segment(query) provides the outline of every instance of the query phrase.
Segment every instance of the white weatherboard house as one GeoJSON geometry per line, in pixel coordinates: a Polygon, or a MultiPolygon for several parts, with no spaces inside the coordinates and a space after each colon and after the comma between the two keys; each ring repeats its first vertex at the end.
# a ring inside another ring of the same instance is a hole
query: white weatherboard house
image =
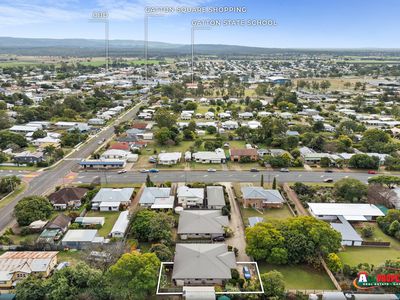
{"type": "Polygon", "coordinates": [[[237,268],[234,252],[229,252],[226,244],[177,244],[175,252],[174,263],[172,278],[178,286],[189,285],[209,285],[222,284],[231,278],[231,269],[237,268]]]}
{"type": "Polygon", "coordinates": [[[350,223],[353,221],[359,222],[364,221],[370,221],[375,219],[380,216],[384,216],[384,213],[379,208],[372,204],[346,203],[307,203],[309,207],[309,210],[314,217],[322,220],[329,221],[331,226],[336,230],[341,233],[342,239],[341,244],[347,246],[361,246],[363,241],[360,235],[356,231],[350,223]]]}
{"type": "Polygon", "coordinates": [[[185,208],[188,207],[198,207],[203,205],[204,199],[204,189],[202,188],[190,188],[186,186],[179,186],[177,190],[178,204],[185,208]]]}
{"type": "Polygon", "coordinates": [[[132,195],[134,191],[134,188],[124,188],[120,189],[106,188],[102,188],[96,195],[92,200],[92,210],[109,211],[118,211],[120,206],[120,205],[124,205],[128,206],[130,204],[132,195]]]}
{"type": "Polygon", "coordinates": [[[217,163],[217,164],[226,162],[226,158],[225,153],[223,149],[217,148],[214,152],[210,151],[201,151],[194,153],[193,154],[193,160],[200,163],[217,163]]]}
{"type": "Polygon", "coordinates": [[[178,152],[172,152],[170,153],[160,153],[158,156],[158,163],[162,165],[171,165],[176,164],[181,161],[182,153],[178,152]]]}

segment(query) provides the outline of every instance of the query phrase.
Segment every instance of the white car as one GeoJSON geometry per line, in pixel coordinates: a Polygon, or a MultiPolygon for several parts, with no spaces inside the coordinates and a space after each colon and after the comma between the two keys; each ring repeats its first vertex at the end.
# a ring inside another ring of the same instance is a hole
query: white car
{"type": "Polygon", "coordinates": [[[206,171],[208,172],[215,172],[218,170],[214,169],[211,168],[206,171]]]}
{"type": "Polygon", "coordinates": [[[127,172],[128,171],[124,169],[119,171],[118,170],[117,174],[123,174],[127,172]]]}

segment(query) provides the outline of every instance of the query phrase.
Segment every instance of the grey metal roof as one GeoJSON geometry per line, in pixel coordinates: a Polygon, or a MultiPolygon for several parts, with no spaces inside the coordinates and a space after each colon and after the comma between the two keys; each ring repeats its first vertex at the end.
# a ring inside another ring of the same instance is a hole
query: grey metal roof
{"type": "Polygon", "coordinates": [[[236,268],[236,262],[234,252],[228,252],[226,244],[176,244],[176,248],[172,278],[175,279],[189,279],[194,278],[205,279],[209,278],[218,279],[231,279],[231,269],[236,268]]]}
{"type": "Polygon", "coordinates": [[[76,229],[74,230],[70,229],[65,235],[62,241],[63,242],[92,242],[93,240],[96,236],[98,231],[95,229],[76,229]]]}
{"type": "Polygon", "coordinates": [[[265,201],[263,202],[278,203],[282,203],[285,201],[284,200],[279,191],[277,190],[268,189],[268,190],[261,187],[242,187],[241,189],[243,198],[246,199],[259,199],[265,201]]]}
{"type": "Polygon", "coordinates": [[[342,241],[362,241],[362,239],[360,236],[347,220],[343,217],[340,216],[338,217],[341,222],[342,223],[331,223],[331,226],[336,230],[341,233],[342,237],[342,241]]]}
{"type": "Polygon", "coordinates": [[[225,205],[225,201],[224,197],[223,188],[222,186],[207,186],[207,197],[208,205],[220,205],[224,206],[225,205]]]}
{"type": "Polygon", "coordinates": [[[180,213],[178,229],[178,234],[206,233],[211,234],[224,234],[224,226],[228,226],[229,220],[227,216],[223,216],[219,210],[185,210],[180,213]]]}
{"type": "Polygon", "coordinates": [[[157,198],[169,198],[171,189],[169,188],[148,187],[147,188],[146,186],[143,190],[139,203],[144,204],[154,204],[157,198]]]}
{"type": "Polygon", "coordinates": [[[94,198],[93,197],[92,203],[99,202],[129,202],[130,199],[134,191],[134,188],[125,188],[119,189],[107,188],[103,188],[99,190],[99,191],[94,198]]]}

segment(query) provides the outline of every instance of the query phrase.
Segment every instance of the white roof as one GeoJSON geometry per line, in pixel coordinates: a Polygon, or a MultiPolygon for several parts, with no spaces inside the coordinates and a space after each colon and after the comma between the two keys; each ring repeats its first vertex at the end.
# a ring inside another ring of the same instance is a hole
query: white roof
{"type": "Polygon", "coordinates": [[[179,152],[172,152],[168,153],[160,153],[158,156],[158,160],[161,161],[166,161],[179,160],[181,158],[182,154],[179,152]]]}
{"type": "Polygon", "coordinates": [[[110,233],[111,235],[114,233],[120,233],[124,234],[125,233],[129,223],[129,211],[124,211],[122,212],[121,212],[112,229],[110,233]]]}
{"type": "Polygon", "coordinates": [[[379,208],[372,204],[345,203],[307,203],[311,212],[317,216],[345,216],[346,219],[350,220],[353,218],[361,216],[384,216],[384,214],[379,208]]]}
{"type": "Polygon", "coordinates": [[[202,188],[190,188],[186,186],[180,186],[179,188],[178,186],[177,195],[179,197],[194,197],[204,199],[204,189],[202,188]]]}
{"type": "Polygon", "coordinates": [[[62,242],[92,242],[96,236],[98,231],[95,229],[72,229],[68,230],[63,239],[62,242]]]}
{"type": "Polygon", "coordinates": [[[132,195],[134,191],[134,188],[124,188],[120,189],[106,188],[102,188],[96,195],[92,200],[92,203],[101,202],[129,202],[132,195]]]}

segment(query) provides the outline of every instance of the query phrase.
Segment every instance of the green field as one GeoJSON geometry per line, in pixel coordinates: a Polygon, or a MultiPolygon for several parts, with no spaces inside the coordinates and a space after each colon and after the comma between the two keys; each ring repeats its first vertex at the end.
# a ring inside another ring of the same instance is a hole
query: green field
{"type": "Polygon", "coordinates": [[[120,213],[119,211],[106,212],[94,211],[90,211],[85,215],[88,217],[103,217],[105,218],[105,222],[103,226],[99,229],[98,234],[103,237],[107,237],[115,223],[120,213]]]}
{"type": "Polygon", "coordinates": [[[243,216],[245,225],[248,225],[248,218],[251,217],[261,217],[265,220],[263,221],[268,221],[272,219],[284,219],[292,217],[292,215],[288,207],[285,205],[284,207],[280,209],[278,208],[266,209],[262,212],[252,208],[244,208],[242,207],[240,208],[243,216]]]}
{"type": "Polygon", "coordinates": [[[282,273],[284,278],[285,284],[286,289],[300,289],[330,290],[334,290],[335,288],[333,284],[327,274],[322,270],[316,270],[308,266],[304,265],[272,265],[262,262],[258,262],[260,273],[264,273],[272,270],[276,270],[282,273]]]}
{"type": "MultiPolygon", "coordinates": [[[[377,224],[368,224],[374,227],[374,235],[370,238],[364,240],[369,241],[379,241],[390,242],[391,244],[390,248],[367,247],[346,247],[344,251],[343,251],[338,254],[341,259],[343,263],[352,266],[356,265],[360,263],[367,263],[376,265],[383,264],[387,260],[400,260],[400,241],[397,240],[387,235],[379,228],[377,224]]],[[[356,230],[360,233],[361,228],[357,227],[356,230]]]]}
{"type": "Polygon", "coordinates": [[[83,257],[83,252],[81,251],[74,250],[70,250],[68,251],[60,251],[58,254],[58,262],[68,262],[72,265],[76,265],[78,262],[82,261],[83,257]]]}

